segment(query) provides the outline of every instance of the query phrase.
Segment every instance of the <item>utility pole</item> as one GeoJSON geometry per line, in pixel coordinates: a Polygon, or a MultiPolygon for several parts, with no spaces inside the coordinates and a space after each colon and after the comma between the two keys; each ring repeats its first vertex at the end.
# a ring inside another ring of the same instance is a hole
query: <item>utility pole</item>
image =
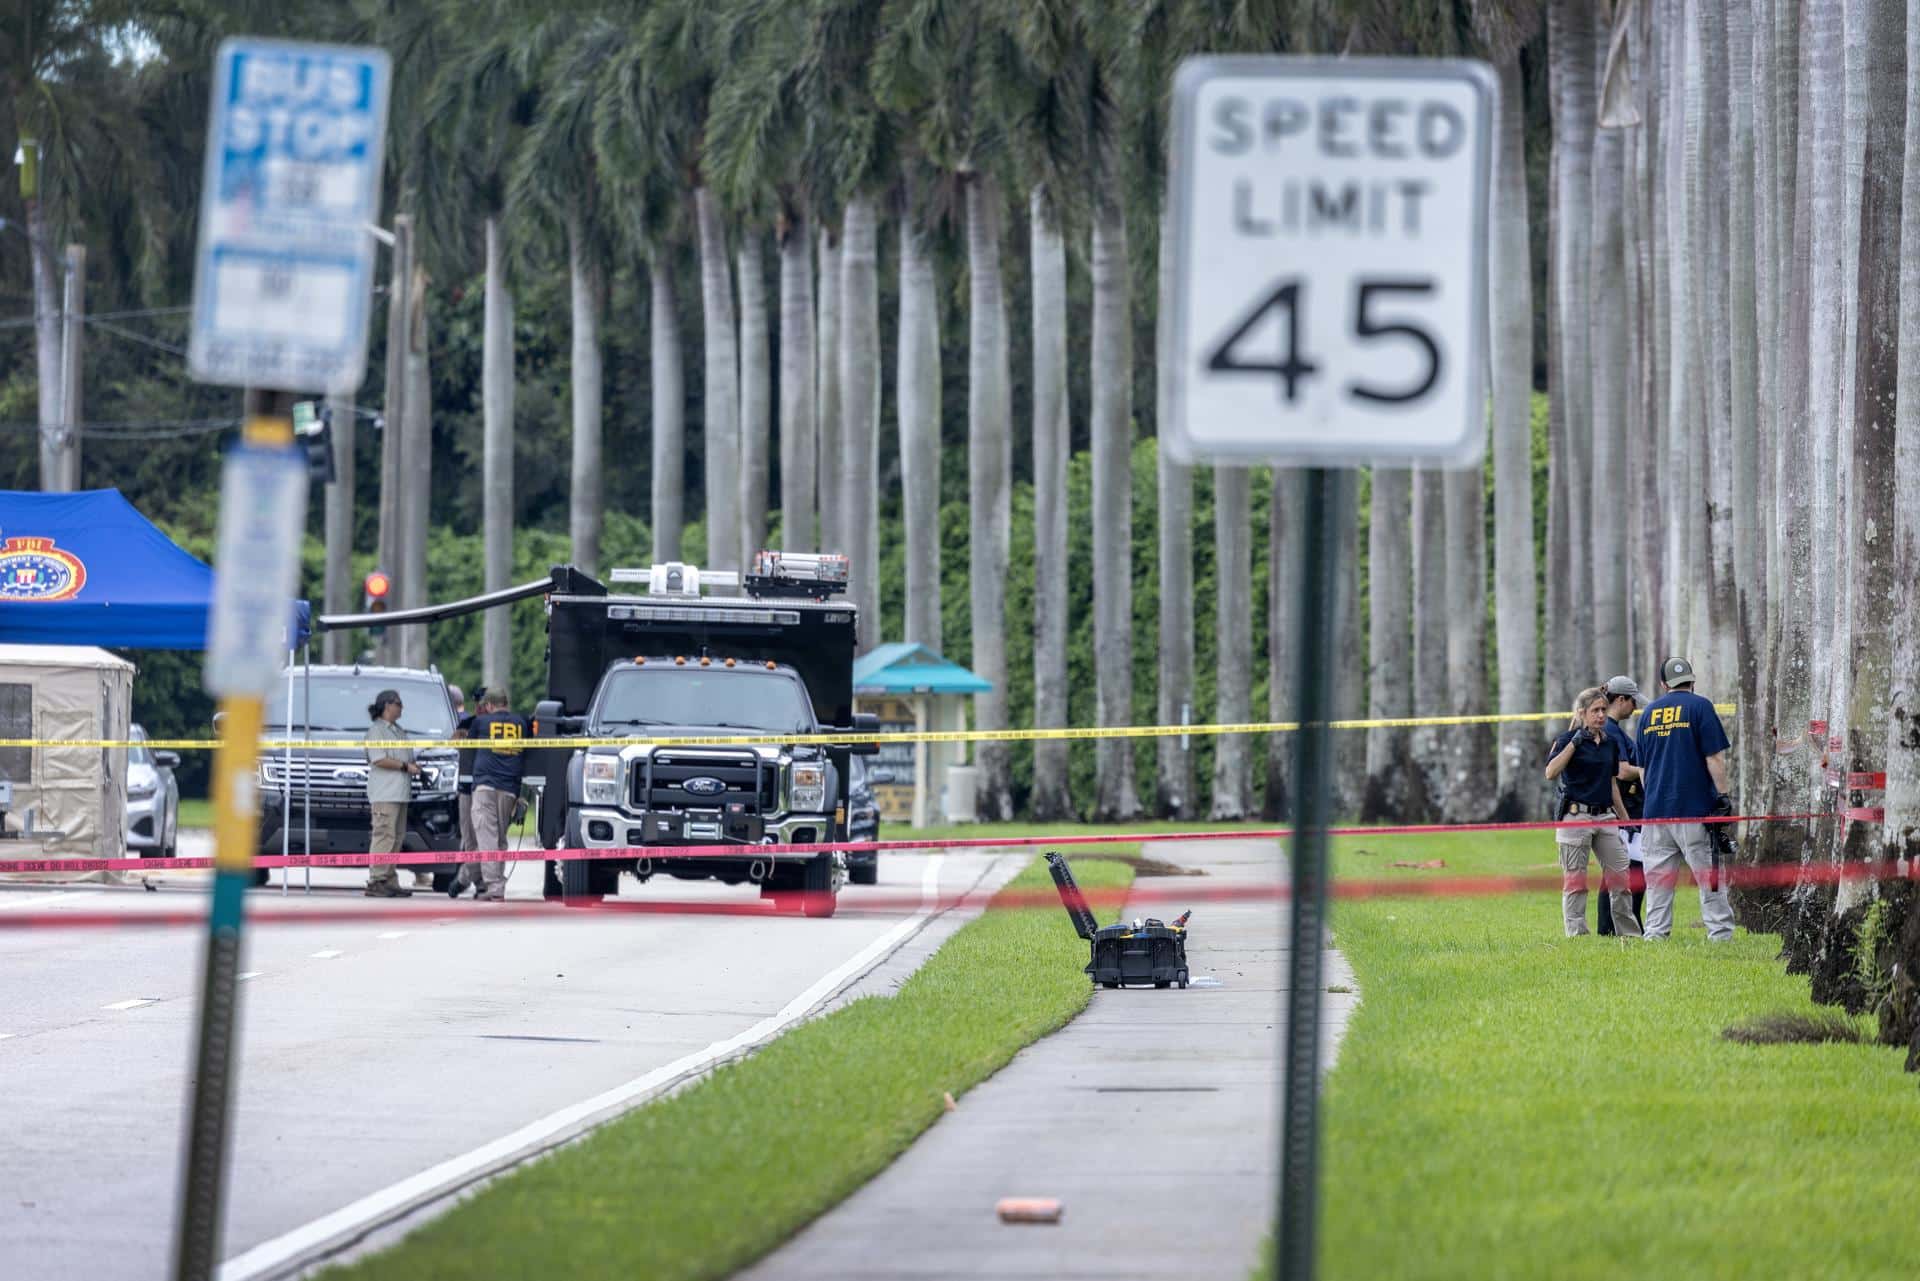
{"type": "MultiPolygon", "coordinates": [[[[353,612],[351,564],[355,525],[355,441],[357,418],[353,395],[330,396],[326,401],[334,458],[335,481],[324,488],[325,567],[323,596],[325,612],[334,614],[353,612]]],[[[323,661],[330,664],[351,660],[346,646],[353,638],[345,632],[330,631],[323,634],[323,661]]]]}
{"type": "MultiPolygon", "coordinates": [[[[402,475],[402,439],[406,427],[407,367],[411,309],[409,305],[412,279],[412,216],[398,213],[394,219],[390,264],[388,321],[379,500],[378,567],[393,577],[401,571],[403,518],[401,513],[402,475]]],[[[397,660],[400,639],[393,630],[378,644],[376,659],[385,664],[397,660]]]]}
{"type": "MultiPolygon", "coordinates": [[[[426,306],[427,276],[415,253],[413,259],[407,328],[405,424],[401,437],[400,565],[397,580],[400,609],[415,608],[428,604],[427,553],[431,499],[431,387],[426,306]]],[[[428,661],[428,640],[425,627],[400,628],[399,661],[407,667],[424,668],[428,661]]]]}
{"type": "Polygon", "coordinates": [[[42,491],[59,489],[57,439],[63,420],[60,405],[61,387],[61,327],[51,259],[46,240],[47,229],[39,195],[39,145],[34,138],[22,136],[19,142],[20,192],[25,213],[34,299],[39,440],[39,474],[42,491]]]}
{"type": "Polygon", "coordinates": [[[81,448],[81,425],[83,418],[82,384],[85,268],[86,252],[84,245],[69,244],[65,252],[64,322],[61,349],[61,424],[55,446],[57,489],[71,493],[80,487],[81,448]]]}

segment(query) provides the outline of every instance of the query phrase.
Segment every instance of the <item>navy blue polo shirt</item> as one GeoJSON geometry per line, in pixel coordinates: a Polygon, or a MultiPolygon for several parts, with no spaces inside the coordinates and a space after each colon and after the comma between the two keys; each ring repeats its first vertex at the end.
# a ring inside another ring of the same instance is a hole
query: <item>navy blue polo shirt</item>
{"type": "Polygon", "coordinates": [[[1603,734],[1597,744],[1584,729],[1565,731],[1555,739],[1548,755],[1549,761],[1558,756],[1570,739],[1577,743],[1573,756],[1560,776],[1568,801],[1609,811],[1613,802],[1612,783],[1616,777],[1621,756],[1612,738],[1603,734]]]}
{"type": "Polygon", "coordinates": [[[521,744],[530,734],[529,722],[511,711],[495,711],[475,717],[470,727],[470,741],[490,745],[477,748],[473,770],[474,788],[487,787],[510,792],[518,792],[524,769],[521,744]]]}
{"type": "MultiPolygon", "coordinates": [[[[1617,748],[1620,761],[1629,765],[1639,765],[1635,742],[1626,732],[1620,723],[1609,716],[1605,723],[1605,731],[1617,748]]],[[[1644,795],[1639,783],[1623,780],[1620,784],[1622,797],[1630,817],[1642,817],[1644,795]]]]}
{"type": "Polygon", "coordinates": [[[1710,815],[1719,794],[1705,763],[1708,757],[1726,750],[1730,743],[1712,702],[1687,689],[1672,691],[1650,704],[1641,714],[1637,750],[1646,795],[1644,818],[1698,818],[1710,815]]]}

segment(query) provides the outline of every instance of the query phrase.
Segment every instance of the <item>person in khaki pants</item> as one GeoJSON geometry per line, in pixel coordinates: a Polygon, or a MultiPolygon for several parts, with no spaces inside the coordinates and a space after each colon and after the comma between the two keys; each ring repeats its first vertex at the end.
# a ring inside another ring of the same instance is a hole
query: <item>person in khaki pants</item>
{"type": "Polygon", "coordinates": [[[1558,828],[1555,833],[1563,873],[1563,925],[1568,938],[1589,934],[1585,919],[1589,852],[1601,862],[1603,891],[1609,895],[1615,931],[1623,937],[1641,937],[1641,928],[1633,913],[1628,874],[1629,858],[1617,827],[1599,823],[1613,817],[1625,822],[1627,813],[1618,784],[1622,764],[1617,746],[1605,732],[1608,698],[1603,687],[1583,690],[1573,704],[1571,727],[1554,741],[1544,772],[1547,781],[1564,778],[1564,805],[1555,820],[1575,822],[1588,817],[1596,825],[1558,828]]]}
{"type": "MultiPolygon", "coordinates": [[[[479,745],[474,751],[472,807],[475,851],[504,851],[518,797],[524,766],[520,744],[529,734],[528,722],[510,710],[508,695],[502,690],[488,690],[481,701],[480,712],[469,726],[469,739],[479,745]]],[[[500,901],[506,897],[505,860],[466,862],[448,893],[453,898],[472,885],[477,899],[500,901]]]]}
{"type": "MultiPolygon", "coordinates": [[[[369,764],[367,787],[371,818],[370,852],[377,854],[398,852],[401,847],[412,777],[420,772],[411,747],[402,745],[408,740],[396,724],[404,708],[397,690],[382,690],[368,709],[372,722],[366,736],[366,753],[369,764]]],[[[364,894],[370,897],[408,897],[413,892],[401,885],[395,865],[375,864],[371,866],[364,894]]]]}

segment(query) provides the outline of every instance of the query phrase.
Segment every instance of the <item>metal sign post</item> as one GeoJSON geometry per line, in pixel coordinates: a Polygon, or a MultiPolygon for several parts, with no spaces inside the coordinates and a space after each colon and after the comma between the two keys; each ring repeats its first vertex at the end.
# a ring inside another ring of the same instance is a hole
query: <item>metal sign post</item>
{"type": "MultiPolygon", "coordinates": [[[[349,392],[364,374],[373,248],[366,230],[378,208],[389,72],[385,51],[230,38],[217,53],[201,213],[189,365],[196,379],[233,385],[349,392]]],[[[226,455],[204,684],[220,701],[222,739],[214,762],[215,854],[175,1266],[178,1281],[205,1281],[218,1265],[230,1095],[238,1038],[236,1001],[246,889],[252,882],[260,800],[256,772],[265,701],[290,657],[289,611],[296,592],[309,477],[305,454],[294,447],[291,392],[248,390],[243,443],[226,455]]],[[[291,822],[289,790],[281,821],[291,822]]]]}
{"type": "Polygon", "coordinates": [[[1176,76],[1169,171],[1175,279],[1169,420],[1161,444],[1182,461],[1306,467],[1303,508],[1294,830],[1275,1267],[1277,1281],[1306,1281],[1314,1274],[1317,1212],[1319,1021],[1327,889],[1333,595],[1350,515],[1351,477],[1331,469],[1369,464],[1477,465],[1487,424],[1483,385],[1491,122],[1498,81],[1485,65],[1462,61],[1223,56],[1189,59],[1176,76]]]}

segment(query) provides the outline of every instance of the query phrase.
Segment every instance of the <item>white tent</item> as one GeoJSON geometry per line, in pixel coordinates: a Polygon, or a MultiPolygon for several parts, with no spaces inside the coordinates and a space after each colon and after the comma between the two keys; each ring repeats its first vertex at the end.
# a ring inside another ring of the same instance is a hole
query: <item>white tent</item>
{"type": "MultiPolygon", "coordinates": [[[[124,857],[126,846],[126,750],[95,747],[0,747],[0,778],[11,783],[13,793],[0,846],[0,873],[11,860],[53,856],[124,857]]],[[[93,740],[125,741],[130,733],[130,702],[134,665],[98,647],[57,645],[0,645],[0,739],[32,739],[71,742],[93,740]]]]}

